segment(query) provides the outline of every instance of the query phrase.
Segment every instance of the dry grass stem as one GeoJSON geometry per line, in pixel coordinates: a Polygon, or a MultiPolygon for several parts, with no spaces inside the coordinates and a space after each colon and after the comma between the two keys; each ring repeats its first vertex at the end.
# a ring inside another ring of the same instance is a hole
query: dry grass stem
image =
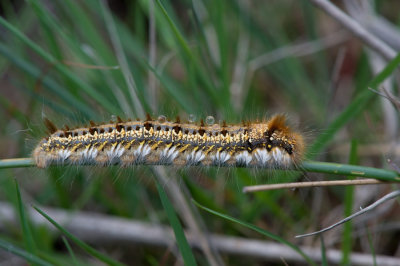
{"type": "Polygon", "coordinates": [[[380,205],[384,203],[389,200],[396,198],[396,197],[400,196],[400,190],[397,190],[386,195],[372,204],[368,206],[338,222],[330,226],[319,231],[314,232],[306,234],[296,236],[296,238],[299,238],[311,236],[323,233],[332,229],[358,216],[373,210],[380,205]]]}
{"type": "Polygon", "coordinates": [[[374,179],[357,179],[355,180],[344,180],[324,181],[302,182],[283,183],[279,184],[255,185],[257,186],[247,186],[243,188],[243,193],[262,191],[282,189],[290,189],[310,187],[316,187],[337,186],[360,185],[383,184],[388,184],[388,182],[384,182],[374,179]]]}
{"type": "Polygon", "coordinates": [[[311,2],[337,21],[344,27],[350,31],[372,49],[381,55],[387,60],[392,60],[397,54],[397,52],[389,46],[374,35],[369,32],[361,25],[357,21],[350,17],[342,11],[329,1],[325,0],[310,0],[311,2]]]}
{"type": "Polygon", "coordinates": [[[165,168],[161,166],[156,166],[152,168],[153,172],[158,180],[167,192],[171,199],[173,204],[187,228],[192,232],[197,241],[199,246],[202,250],[207,258],[209,265],[224,265],[222,260],[209,241],[206,232],[202,229],[204,228],[201,217],[193,212],[193,210],[188,203],[188,201],[183,192],[183,187],[182,183],[179,187],[176,177],[171,178],[171,171],[168,175],[165,168]]]}

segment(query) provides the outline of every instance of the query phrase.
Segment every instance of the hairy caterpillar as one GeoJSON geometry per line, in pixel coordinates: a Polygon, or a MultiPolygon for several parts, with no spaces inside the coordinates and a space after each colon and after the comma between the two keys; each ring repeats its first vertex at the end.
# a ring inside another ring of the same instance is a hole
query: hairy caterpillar
{"type": "Polygon", "coordinates": [[[286,168],[296,164],[302,159],[304,148],[303,137],[298,133],[291,130],[286,124],[285,115],[276,115],[264,122],[246,123],[240,125],[212,124],[204,125],[203,121],[198,125],[191,123],[180,123],[179,118],[174,122],[167,121],[164,116],[160,116],[158,120],[153,120],[148,116],[145,121],[131,121],[123,122],[119,117],[117,122],[108,124],[96,125],[91,121],[89,127],[72,129],[66,128],[58,131],[50,121],[45,120],[46,125],[52,135],[42,139],[33,152],[33,157],[38,167],[45,168],[52,163],[63,164],[68,163],[82,165],[88,164],[107,165],[120,164],[124,166],[143,164],[190,166],[194,165],[205,166],[260,167],[281,167],[286,168]]]}

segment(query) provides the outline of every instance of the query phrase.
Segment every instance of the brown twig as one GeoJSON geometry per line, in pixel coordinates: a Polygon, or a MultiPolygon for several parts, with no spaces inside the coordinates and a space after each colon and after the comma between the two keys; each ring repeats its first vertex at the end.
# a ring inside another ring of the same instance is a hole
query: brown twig
{"type": "Polygon", "coordinates": [[[308,187],[337,186],[360,185],[383,184],[388,184],[388,182],[384,182],[374,179],[357,179],[355,180],[344,180],[324,181],[302,182],[285,183],[277,184],[258,185],[254,186],[247,186],[243,188],[243,193],[262,191],[281,189],[286,189],[303,188],[308,187]]]}
{"type": "Polygon", "coordinates": [[[381,55],[387,60],[391,60],[397,55],[396,51],[389,46],[374,35],[369,32],[361,25],[342,11],[329,1],[325,0],[310,0],[311,2],[337,21],[344,27],[350,31],[372,49],[381,55]]]}
{"type": "Polygon", "coordinates": [[[299,238],[311,236],[323,233],[332,229],[356,217],[365,213],[373,210],[380,205],[386,202],[399,196],[400,196],[400,190],[398,190],[392,192],[388,194],[376,201],[372,204],[349,216],[330,226],[318,231],[306,234],[301,235],[297,235],[296,238],[299,238]]]}

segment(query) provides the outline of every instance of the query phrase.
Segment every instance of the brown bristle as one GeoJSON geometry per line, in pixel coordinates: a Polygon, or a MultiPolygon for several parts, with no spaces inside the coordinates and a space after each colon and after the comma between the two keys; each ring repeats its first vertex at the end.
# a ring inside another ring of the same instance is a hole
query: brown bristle
{"type": "Polygon", "coordinates": [[[177,116],[176,119],[175,123],[180,123],[181,121],[179,116],[177,116]]]}
{"type": "Polygon", "coordinates": [[[118,115],[117,117],[117,122],[119,123],[123,123],[123,121],[118,115]]]}
{"type": "Polygon", "coordinates": [[[198,132],[200,136],[203,136],[205,132],[205,130],[203,129],[199,129],[198,132]]]}
{"type": "Polygon", "coordinates": [[[221,126],[226,127],[227,126],[226,122],[227,121],[223,120],[223,125],[221,126]]]}
{"type": "Polygon", "coordinates": [[[149,113],[146,113],[146,121],[152,121],[152,119],[149,113]]]}
{"type": "Polygon", "coordinates": [[[95,127],[97,125],[91,120],[90,119],[89,123],[91,127],[95,127]]]}
{"type": "Polygon", "coordinates": [[[68,125],[64,125],[64,129],[65,131],[69,131],[70,129],[68,125]]]}
{"type": "Polygon", "coordinates": [[[202,118],[200,121],[200,126],[203,127],[204,127],[204,120],[202,118]]]}
{"type": "Polygon", "coordinates": [[[268,123],[269,132],[273,132],[276,130],[284,131],[284,132],[288,131],[288,128],[286,124],[286,117],[283,115],[275,115],[275,116],[271,118],[271,119],[268,123]]]}
{"type": "Polygon", "coordinates": [[[182,129],[180,128],[182,127],[177,126],[174,126],[173,129],[177,135],[182,129]]]}
{"type": "Polygon", "coordinates": [[[117,123],[116,125],[116,129],[119,133],[120,131],[121,133],[122,127],[121,125],[117,123]]]}
{"type": "Polygon", "coordinates": [[[146,122],[145,124],[144,122],[144,125],[145,129],[149,131],[152,126],[153,128],[153,124],[151,123],[146,122]]]}
{"type": "Polygon", "coordinates": [[[291,137],[296,140],[295,145],[296,143],[296,155],[297,153],[296,160],[297,160],[296,163],[303,159],[304,153],[305,145],[304,141],[303,136],[298,133],[293,133],[292,132],[291,137]]]}
{"type": "Polygon", "coordinates": [[[44,123],[50,134],[52,134],[56,132],[57,130],[56,126],[48,119],[46,118],[44,118],[44,123]]]}

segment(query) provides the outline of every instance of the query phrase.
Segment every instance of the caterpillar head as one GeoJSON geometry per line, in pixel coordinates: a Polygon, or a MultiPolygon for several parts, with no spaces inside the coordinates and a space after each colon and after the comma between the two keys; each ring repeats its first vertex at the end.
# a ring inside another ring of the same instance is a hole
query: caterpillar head
{"type": "Polygon", "coordinates": [[[254,123],[249,126],[249,145],[251,150],[264,149],[275,154],[277,154],[274,159],[278,164],[281,157],[283,158],[284,164],[296,163],[302,160],[304,148],[304,141],[302,136],[298,133],[292,130],[286,123],[286,117],[283,115],[276,115],[266,122],[262,123],[254,123]]]}

